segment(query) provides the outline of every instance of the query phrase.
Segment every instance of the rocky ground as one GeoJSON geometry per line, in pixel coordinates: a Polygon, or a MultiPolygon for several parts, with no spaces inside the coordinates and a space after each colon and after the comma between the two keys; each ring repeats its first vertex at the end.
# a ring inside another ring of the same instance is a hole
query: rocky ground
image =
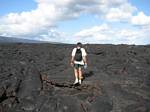
{"type": "Polygon", "coordinates": [[[85,70],[83,70],[85,79],[83,81],[82,85],[78,86],[73,86],[72,84],[74,81],[73,69],[70,65],[70,55],[74,45],[56,44],[2,44],[0,47],[0,112],[150,112],[150,46],[118,45],[92,45],[86,44],[84,46],[88,54],[88,68],[85,70]]]}

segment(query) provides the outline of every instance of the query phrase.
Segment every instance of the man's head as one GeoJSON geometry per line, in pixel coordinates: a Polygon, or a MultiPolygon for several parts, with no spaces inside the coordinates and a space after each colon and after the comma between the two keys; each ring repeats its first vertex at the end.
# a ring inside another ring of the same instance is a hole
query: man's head
{"type": "Polygon", "coordinates": [[[82,43],[80,42],[77,43],[77,48],[81,48],[82,47],[82,43]]]}

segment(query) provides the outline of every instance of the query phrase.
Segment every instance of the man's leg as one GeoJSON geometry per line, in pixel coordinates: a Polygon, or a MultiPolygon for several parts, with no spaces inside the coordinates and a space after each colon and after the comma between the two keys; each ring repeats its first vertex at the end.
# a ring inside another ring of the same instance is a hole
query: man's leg
{"type": "Polygon", "coordinates": [[[82,74],[82,70],[80,66],[78,70],[79,76],[79,81],[80,85],[83,77],[82,74]]]}
{"type": "Polygon", "coordinates": [[[79,77],[78,73],[78,69],[76,68],[74,68],[75,80],[74,84],[78,83],[78,75],[79,77]]]}

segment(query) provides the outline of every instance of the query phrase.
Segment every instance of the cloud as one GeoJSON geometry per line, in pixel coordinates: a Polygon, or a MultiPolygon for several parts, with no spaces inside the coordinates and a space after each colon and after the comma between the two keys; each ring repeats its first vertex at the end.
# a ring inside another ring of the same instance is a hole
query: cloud
{"type": "Polygon", "coordinates": [[[115,7],[108,9],[110,10],[106,13],[105,18],[109,21],[127,21],[131,18],[133,13],[137,10],[136,7],[135,7],[128,3],[124,3],[126,4],[122,4],[118,7],[117,7],[113,8],[115,7]]]}
{"type": "Polygon", "coordinates": [[[39,35],[40,36],[36,38],[39,38],[39,40],[43,41],[57,42],[61,42],[65,43],[69,42],[69,39],[67,35],[63,32],[61,32],[56,29],[50,29],[47,33],[39,35]],[[57,40],[58,41],[56,41],[56,40],[57,40]]]}
{"type": "Polygon", "coordinates": [[[46,31],[48,27],[54,27],[55,25],[55,19],[57,16],[58,15],[56,11],[54,6],[50,4],[38,4],[38,8],[29,12],[23,12],[19,14],[20,13],[11,13],[7,15],[2,17],[0,21],[0,33],[3,33],[14,36],[22,36],[31,35],[36,35],[42,32],[44,32],[46,31]]]}
{"type": "Polygon", "coordinates": [[[150,25],[150,16],[146,16],[143,12],[139,12],[137,16],[133,16],[131,20],[131,23],[134,25],[145,25],[143,26],[147,25],[150,25]]]}
{"type": "Polygon", "coordinates": [[[103,33],[107,30],[109,30],[109,26],[106,24],[104,24],[100,26],[95,26],[89,29],[85,29],[79,32],[74,35],[76,37],[81,37],[81,39],[84,38],[88,38],[89,36],[89,38],[93,37],[97,39],[97,40],[101,40],[106,39],[106,37],[103,33]]]}
{"type": "Polygon", "coordinates": [[[94,26],[91,28],[82,30],[79,32],[75,34],[74,33],[74,38],[77,38],[79,42],[80,41],[86,43],[109,43],[112,39],[110,35],[114,34],[114,32],[112,32],[111,27],[107,24],[103,24],[98,26],[94,26]]]}
{"type": "Polygon", "coordinates": [[[50,28],[56,27],[58,22],[61,21],[77,18],[82,14],[85,13],[89,13],[101,16],[106,15],[107,20],[108,19],[115,20],[123,18],[123,19],[129,16],[131,16],[132,11],[135,8],[128,4],[126,0],[91,0],[93,1],[85,0],[60,0],[54,0],[56,1],[48,0],[35,0],[37,3],[37,8],[29,12],[15,13],[10,13],[0,18],[0,34],[5,34],[15,36],[19,36],[38,35],[47,32],[50,28]],[[123,14],[122,13],[123,11],[127,13],[123,14]],[[118,8],[113,8],[115,7],[120,7],[118,8]]]}
{"type": "Polygon", "coordinates": [[[148,36],[149,35],[149,31],[148,33],[145,29],[133,29],[135,28],[131,29],[130,28],[128,29],[118,29],[114,28],[109,25],[105,24],[98,26],[93,26],[92,28],[86,29],[83,30],[75,34],[74,33],[74,38],[77,38],[79,42],[80,41],[84,43],[99,43],[103,44],[107,43],[112,44],[149,44],[150,40],[148,36]]]}

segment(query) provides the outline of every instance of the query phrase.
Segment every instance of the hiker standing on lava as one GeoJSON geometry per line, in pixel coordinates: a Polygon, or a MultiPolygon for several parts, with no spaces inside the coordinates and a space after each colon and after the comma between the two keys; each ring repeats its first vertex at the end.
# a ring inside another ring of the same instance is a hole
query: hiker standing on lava
{"type": "Polygon", "coordinates": [[[85,50],[82,46],[82,43],[78,42],[76,47],[72,50],[71,59],[71,66],[75,68],[74,69],[75,80],[74,84],[81,84],[82,82],[83,77],[82,72],[82,67],[86,68],[87,66],[87,54],[85,50]]]}

